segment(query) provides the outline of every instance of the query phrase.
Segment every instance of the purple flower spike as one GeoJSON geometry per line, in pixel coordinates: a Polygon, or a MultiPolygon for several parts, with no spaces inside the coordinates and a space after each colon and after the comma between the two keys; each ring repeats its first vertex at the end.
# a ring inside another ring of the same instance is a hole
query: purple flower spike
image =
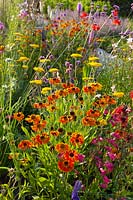
{"type": "Polygon", "coordinates": [[[73,200],[80,200],[78,196],[78,191],[80,190],[82,183],[81,181],[77,180],[75,183],[72,193],[71,198],[73,200]]]}
{"type": "Polygon", "coordinates": [[[1,31],[4,30],[5,27],[3,23],[0,21],[0,29],[1,31]]]}
{"type": "Polygon", "coordinates": [[[82,4],[79,2],[77,5],[77,10],[79,14],[81,13],[82,9],[82,4]]]}

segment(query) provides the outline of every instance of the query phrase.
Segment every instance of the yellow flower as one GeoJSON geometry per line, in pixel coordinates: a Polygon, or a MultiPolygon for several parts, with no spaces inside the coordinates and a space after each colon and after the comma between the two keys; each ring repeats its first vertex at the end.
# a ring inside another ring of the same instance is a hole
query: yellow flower
{"type": "Polygon", "coordinates": [[[75,58],[82,58],[82,55],[77,53],[74,53],[70,55],[72,56],[70,57],[75,58]]]}
{"type": "Polygon", "coordinates": [[[93,80],[95,78],[91,77],[83,77],[82,80],[84,81],[93,80]]]}
{"type": "Polygon", "coordinates": [[[124,95],[124,93],[122,92],[115,92],[114,91],[113,96],[120,98],[118,97],[123,97],[124,95]]]}
{"type": "Polygon", "coordinates": [[[49,72],[56,72],[60,71],[56,68],[53,68],[49,69],[49,72]]]}
{"type": "Polygon", "coordinates": [[[99,58],[94,56],[90,57],[87,59],[90,61],[94,61],[99,60],[99,58]]]}
{"type": "Polygon", "coordinates": [[[52,89],[49,87],[44,87],[43,89],[42,87],[41,94],[45,94],[52,89]]]}
{"type": "Polygon", "coordinates": [[[30,83],[33,84],[41,85],[42,84],[42,80],[31,80],[30,83]]]}
{"type": "Polygon", "coordinates": [[[39,48],[39,45],[37,44],[30,44],[29,46],[33,48],[39,48]]]}
{"type": "Polygon", "coordinates": [[[103,126],[107,125],[107,121],[105,119],[101,119],[97,122],[99,122],[99,125],[103,126]]]}
{"type": "Polygon", "coordinates": [[[101,67],[103,65],[101,63],[92,61],[92,62],[87,63],[92,67],[101,67]]]}
{"type": "Polygon", "coordinates": [[[40,59],[40,62],[43,63],[50,62],[52,60],[48,59],[40,59]]]}
{"type": "Polygon", "coordinates": [[[28,65],[22,65],[23,70],[24,69],[28,69],[28,65]]]}
{"type": "Polygon", "coordinates": [[[15,35],[21,37],[24,35],[18,32],[14,32],[16,33],[12,33],[15,35]]]}
{"type": "Polygon", "coordinates": [[[100,83],[96,82],[91,82],[93,83],[89,83],[89,86],[93,87],[97,90],[101,90],[102,89],[102,85],[100,83]]]}
{"type": "Polygon", "coordinates": [[[30,59],[24,56],[23,56],[21,57],[16,61],[20,62],[27,61],[30,59]]]}
{"type": "Polygon", "coordinates": [[[83,47],[79,47],[78,46],[77,51],[84,51],[86,49],[83,47]]]}
{"type": "Polygon", "coordinates": [[[34,67],[33,69],[37,72],[44,72],[44,69],[41,67],[34,67]]]}

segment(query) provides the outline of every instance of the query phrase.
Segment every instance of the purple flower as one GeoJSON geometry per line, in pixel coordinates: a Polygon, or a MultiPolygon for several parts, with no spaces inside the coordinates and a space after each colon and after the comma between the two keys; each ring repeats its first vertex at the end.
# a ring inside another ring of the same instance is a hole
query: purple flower
{"type": "Polygon", "coordinates": [[[78,191],[80,190],[82,183],[81,181],[77,180],[75,183],[72,193],[71,198],[73,200],[80,200],[78,196],[78,191]]]}
{"type": "Polygon", "coordinates": [[[4,30],[5,27],[3,23],[0,21],[0,31],[4,30]]]}
{"type": "Polygon", "coordinates": [[[82,4],[80,2],[77,4],[77,8],[78,14],[80,14],[82,10],[82,4]]]}
{"type": "Polygon", "coordinates": [[[118,5],[114,5],[113,8],[117,10],[120,10],[120,7],[118,5]]]}
{"type": "Polygon", "coordinates": [[[85,158],[85,155],[81,154],[78,154],[78,160],[81,162],[83,162],[85,158]]]}

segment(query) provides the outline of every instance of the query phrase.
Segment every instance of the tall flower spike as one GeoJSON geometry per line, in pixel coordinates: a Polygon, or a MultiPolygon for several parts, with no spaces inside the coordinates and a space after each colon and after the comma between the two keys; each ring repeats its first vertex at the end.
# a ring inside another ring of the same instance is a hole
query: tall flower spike
{"type": "Polygon", "coordinates": [[[82,10],[82,4],[79,2],[77,5],[78,16],[79,14],[80,16],[80,14],[82,10]]]}
{"type": "Polygon", "coordinates": [[[75,184],[72,192],[71,199],[74,200],[80,200],[78,196],[78,191],[80,190],[82,182],[78,180],[75,182],[75,184]]]}

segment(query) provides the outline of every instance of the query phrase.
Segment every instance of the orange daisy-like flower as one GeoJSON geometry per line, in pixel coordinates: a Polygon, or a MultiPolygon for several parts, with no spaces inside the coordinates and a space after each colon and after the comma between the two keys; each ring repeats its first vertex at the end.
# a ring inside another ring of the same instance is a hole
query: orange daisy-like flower
{"type": "Polygon", "coordinates": [[[52,102],[58,99],[59,97],[60,96],[54,93],[50,95],[47,97],[47,98],[49,102],[52,102]]]}
{"type": "Polygon", "coordinates": [[[62,81],[58,78],[50,78],[49,81],[49,83],[54,85],[60,83],[62,81]]]}
{"type": "Polygon", "coordinates": [[[64,124],[68,123],[69,121],[68,117],[65,115],[64,115],[60,117],[59,122],[60,122],[64,124]]]}
{"type": "Polygon", "coordinates": [[[24,118],[24,114],[22,112],[18,112],[13,114],[13,118],[17,120],[18,121],[22,121],[24,118]]]}
{"type": "Polygon", "coordinates": [[[62,143],[56,144],[55,149],[58,153],[63,153],[67,151],[69,151],[69,149],[70,149],[68,144],[66,143],[60,142],[62,143]]]}
{"type": "Polygon", "coordinates": [[[86,117],[82,118],[82,124],[85,126],[94,126],[98,123],[96,123],[96,119],[92,117],[84,116],[86,117]]]}
{"type": "Polygon", "coordinates": [[[58,166],[59,170],[65,172],[69,172],[73,170],[74,168],[74,162],[70,161],[71,160],[62,159],[58,161],[58,166]]]}
{"type": "Polygon", "coordinates": [[[76,94],[80,92],[80,88],[73,86],[75,87],[71,87],[67,89],[68,93],[72,94],[76,94]]]}
{"type": "Polygon", "coordinates": [[[63,97],[67,96],[68,93],[67,90],[63,89],[65,90],[58,90],[54,93],[57,95],[61,97],[63,97]]]}
{"type": "Polygon", "coordinates": [[[94,95],[96,92],[96,88],[95,88],[92,86],[84,86],[82,89],[84,90],[82,91],[88,94],[94,95]]]}
{"type": "Polygon", "coordinates": [[[70,161],[75,162],[79,161],[79,157],[77,152],[74,150],[68,150],[70,151],[66,151],[63,155],[63,158],[70,161]]]}
{"type": "Polygon", "coordinates": [[[71,142],[74,146],[78,145],[79,146],[83,144],[84,142],[84,138],[81,134],[74,132],[76,133],[73,133],[70,139],[70,144],[71,142]]]}
{"type": "Polygon", "coordinates": [[[30,116],[29,114],[27,118],[24,119],[29,123],[39,123],[40,119],[41,121],[41,116],[40,115],[32,114],[30,116]]]}
{"type": "Polygon", "coordinates": [[[31,141],[27,140],[23,140],[18,144],[18,148],[22,150],[25,150],[31,148],[33,145],[31,141]]]}
{"type": "Polygon", "coordinates": [[[74,87],[74,84],[70,83],[62,83],[62,87],[65,89],[72,87],[74,87]]]}
{"type": "Polygon", "coordinates": [[[33,107],[39,109],[46,108],[47,104],[46,106],[46,103],[40,103],[42,102],[38,103],[34,103],[33,106],[33,107]]]}
{"type": "Polygon", "coordinates": [[[46,133],[41,133],[43,134],[38,134],[34,137],[32,139],[34,146],[36,146],[48,143],[50,139],[50,136],[46,133]]]}
{"type": "Polygon", "coordinates": [[[89,109],[86,113],[86,116],[94,118],[98,118],[101,114],[99,110],[90,109],[90,111],[89,109]]]}
{"type": "Polygon", "coordinates": [[[46,126],[46,120],[43,120],[37,123],[34,123],[32,127],[31,125],[31,129],[35,132],[37,132],[43,130],[46,126]]]}
{"type": "Polygon", "coordinates": [[[52,131],[51,129],[50,134],[54,136],[58,136],[60,134],[59,131],[53,130],[52,131]]]}

